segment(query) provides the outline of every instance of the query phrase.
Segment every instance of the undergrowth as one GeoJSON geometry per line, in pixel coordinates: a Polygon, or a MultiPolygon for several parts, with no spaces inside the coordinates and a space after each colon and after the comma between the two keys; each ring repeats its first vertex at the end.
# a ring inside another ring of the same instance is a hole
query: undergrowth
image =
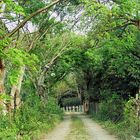
{"type": "Polygon", "coordinates": [[[91,114],[93,115],[93,119],[97,121],[106,129],[112,134],[118,137],[119,140],[131,140],[135,137],[140,138],[140,121],[137,115],[136,102],[137,101],[133,98],[128,101],[123,104],[125,105],[122,105],[122,108],[119,104],[120,108],[118,108],[117,104],[115,107],[115,103],[112,99],[112,105],[107,102],[103,102],[100,106],[99,108],[99,112],[96,114],[91,114]],[[114,113],[118,112],[118,114],[114,115],[114,113]],[[117,120],[116,116],[120,117],[117,120]],[[121,118],[120,116],[121,113],[121,118]],[[110,108],[111,110],[109,110],[110,108]],[[122,109],[122,113],[121,111],[122,109]],[[120,115],[119,113],[120,111],[120,115]],[[116,110],[118,111],[115,111],[116,110]],[[111,112],[112,111],[112,114],[111,112]],[[111,113],[108,113],[109,112],[111,113]]]}
{"type": "Polygon", "coordinates": [[[0,139],[3,140],[38,140],[40,137],[42,133],[46,133],[56,125],[62,119],[63,113],[59,107],[57,106],[56,101],[52,98],[49,99],[46,103],[42,101],[37,97],[29,97],[29,99],[21,106],[19,110],[17,110],[15,114],[11,116],[10,114],[4,115],[6,116],[0,115],[0,139]]]}

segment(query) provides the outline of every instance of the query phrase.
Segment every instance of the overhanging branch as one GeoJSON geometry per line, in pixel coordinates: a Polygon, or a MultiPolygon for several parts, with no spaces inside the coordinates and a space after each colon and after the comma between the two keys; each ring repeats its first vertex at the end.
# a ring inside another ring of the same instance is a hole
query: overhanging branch
{"type": "Polygon", "coordinates": [[[14,34],[28,22],[26,21],[28,21],[32,18],[44,11],[49,9],[60,1],[61,0],[57,0],[53,2],[47,6],[40,9],[36,11],[29,16],[27,17],[18,25],[17,26],[15,29],[12,29],[14,30],[9,33],[1,37],[0,36],[0,40],[2,40],[8,37],[10,37],[14,34]]]}

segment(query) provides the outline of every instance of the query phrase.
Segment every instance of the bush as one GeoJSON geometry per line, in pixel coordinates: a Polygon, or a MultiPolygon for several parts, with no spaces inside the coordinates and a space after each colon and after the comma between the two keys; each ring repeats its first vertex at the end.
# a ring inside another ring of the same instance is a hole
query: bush
{"type": "Polygon", "coordinates": [[[30,96],[24,103],[19,110],[18,109],[12,118],[12,120],[8,115],[6,116],[1,115],[0,118],[1,119],[0,124],[0,139],[7,140],[14,140],[18,138],[18,139],[27,140],[33,139],[39,137],[38,135],[43,131],[47,132],[50,128],[54,127],[56,123],[57,123],[62,119],[63,113],[59,107],[58,106],[56,102],[53,98],[49,98],[48,102],[44,102],[39,99],[39,97],[35,96],[30,96]]]}
{"type": "Polygon", "coordinates": [[[114,99],[110,100],[107,102],[103,102],[100,107],[100,110],[97,116],[93,116],[101,122],[102,125],[112,133],[116,135],[121,140],[131,140],[132,136],[139,137],[140,137],[140,120],[137,115],[136,102],[137,101],[133,98],[132,98],[124,104],[124,102],[123,101],[121,106],[116,105],[118,104],[122,101],[121,100],[117,100],[120,98],[114,98],[114,99]],[[122,115],[121,119],[117,120],[118,121],[114,123],[114,118],[117,118],[117,112],[122,115]],[[111,111],[114,111],[115,111],[115,113],[111,113],[111,111]],[[111,110],[110,112],[110,110],[107,109],[111,109],[111,110]],[[115,99],[115,101],[113,100],[115,99]],[[117,109],[119,110],[116,110],[117,109]]]}
{"type": "Polygon", "coordinates": [[[131,135],[137,134],[136,135],[139,133],[140,129],[140,120],[137,113],[137,104],[135,99],[133,98],[132,98],[125,104],[124,113],[124,120],[125,124],[129,126],[129,127],[126,128],[129,129],[131,135]]]}
{"type": "Polygon", "coordinates": [[[99,119],[104,120],[110,120],[114,122],[118,122],[119,121],[123,118],[123,114],[124,102],[118,95],[113,94],[112,97],[107,100],[102,102],[103,103],[100,103],[98,115],[99,119]]]}
{"type": "Polygon", "coordinates": [[[0,117],[0,121],[1,119],[0,124],[0,139],[5,140],[15,140],[16,139],[16,135],[18,131],[18,129],[14,123],[13,122],[8,115],[3,116],[1,113],[0,117]]]}

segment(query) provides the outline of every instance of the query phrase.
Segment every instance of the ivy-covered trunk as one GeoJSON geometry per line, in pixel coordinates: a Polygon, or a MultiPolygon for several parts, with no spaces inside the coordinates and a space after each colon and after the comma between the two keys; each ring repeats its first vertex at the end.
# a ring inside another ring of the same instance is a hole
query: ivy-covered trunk
{"type": "Polygon", "coordinates": [[[38,94],[41,98],[41,99],[45,98],[45,94],[46,86],[44,83],[45,81],[46,71],[47,73],[46,67],[41,73],[38,79],[37,84],[37,96],[38,94]]]}
{"type": "Polygon", "coordinates": [[[11,109],[14,109],[15,110],[20,107],[21,103],[20,93],[23,79],[24,74],[25,70],[25,66],[22,66],[20,69],[19,75],[17,80],[17,84],[13,85],[11,89],[11,98],[12,96],[11,105],[11,109]]]}
{"type": "Polygon", "coordinates": [[[6,110],[6,105],[5,100],[3,95],[2,97],[2,93],[4,96],[5,92],[5,88],[4,84],[5,76],[5,69],[4,62],[1,58],[0,61],[0,91],[1,97],[0,102],[0,106],[2,106],[2,110],[3,110],[5,114],[6,110]]]}

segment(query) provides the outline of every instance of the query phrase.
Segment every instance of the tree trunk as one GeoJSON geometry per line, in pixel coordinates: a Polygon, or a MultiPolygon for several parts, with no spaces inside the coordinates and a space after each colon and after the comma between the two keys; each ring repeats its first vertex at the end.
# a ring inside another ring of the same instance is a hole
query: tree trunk
{"type": "MultiPolygon", "coordinates": [[[[1,58],[0,61],[0,94],[5,94],[5,88],[4,84],[5,76],[5,71],[4,62],[1,58]]],[[[6,111],[6,107],[5,100],[4,99],[0,99],[0,106],[2,106],[2,109],[5,114],[6,111]]]]}
{"type": "Polygon", "coordinates": [[[37,95],[38,95],[43,99],[45,97],[45,93],[46,85],[44,85],[45,78],[47,70],[45,67],[44,69],[40,75],[37,82],[37,95]]]}
{"type": "Polygon", "coordinates": [[[20,107],[21,103],[20,94],[22,82],[25,70],[25,66],[22,66],[20,70],[19,76],[17,82],[17,83],[15,86],[14,84],[11,90],[11,98],[12,96],[11,105],[10,103],[11,106],[11,110],[12,108],[15,112],[16,110],[16,109],[20,107]]]}
{"type": "Polygon", "coordinates": [[[78,85],[77,90],[78,97],[80,100],[81,103],[82,101],[82,91],[80,87],[78,85]]]}

